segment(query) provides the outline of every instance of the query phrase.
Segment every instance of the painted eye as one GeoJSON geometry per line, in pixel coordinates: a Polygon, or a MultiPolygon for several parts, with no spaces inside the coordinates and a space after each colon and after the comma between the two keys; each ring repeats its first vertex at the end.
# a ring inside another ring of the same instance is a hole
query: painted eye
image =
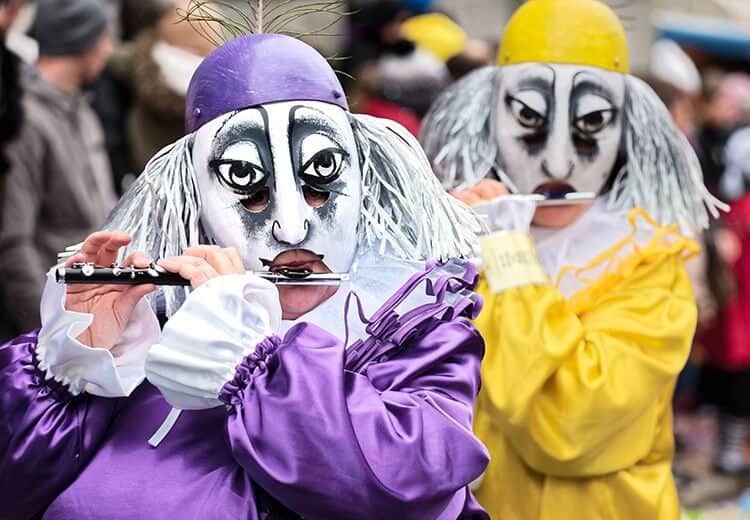
{"type": "Polygon", "coordinates": [[[535,110],[519,99],[511,97],[509,101],[510,111],[522,127],[533,129],[538,129],[542,127],[546,124],[546,117],[535,110]]]}
{"type": "Polygon", "coordinates": [[[611,123],[615,116],[615,110],[611,109],[606,109],[590,112],[577,118],[575,122],[575,127],[580,131],[587,134],[596,134],[611,123]]]}
{"type": "Polygon", "coordinates": [[[305,180],[314,184],[327,184],[332,182],[339,177],[345,157],[344,152],[339,149],[333,148],[328,148],[318,152],[303,166],[301,175],[305,180]]]}
{"type": "Polygon", "coordinates": [[[265,173],[261,167],[246,161],[238,160],[213,160],[210,165],[218,175],[221,181],[231,188],[235,190],[244,192],[263,181],[265,177],[265,173]]]}

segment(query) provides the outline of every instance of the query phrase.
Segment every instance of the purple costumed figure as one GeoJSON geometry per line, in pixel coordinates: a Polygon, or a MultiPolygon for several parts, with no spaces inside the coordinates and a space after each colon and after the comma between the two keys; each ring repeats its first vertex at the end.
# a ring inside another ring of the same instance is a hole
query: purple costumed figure
{"type": "Polygon", "coordinates": [[[218,48],[196,71],[190,86],[186,111],[187,135],[157,154],[111,215],[104,230],[90,236],[65,262],[145,266],[158,257],[163,268],[188,280],[190,288],[146,285],[62,285],[50,270],[41,308],[43,326],[0,347],[0,516],[4,519],[240,519],[303,518],[332,519],[431,519],[486,518],[467,488],[485,469],[488,454],[470,430],[484,344],[471,322],[481,303],[471,290],[474,268],[456,259],[470,255],[480,224],[468,209],[444,194],[416,140],[392,122],[350,114],[341,86],[326,60],[304,43],[280,34],[254,34],[236,38],[218,48]],[[330,276],[337,285],[271,284],[268,273],[283,277],[330,276]],[[162,330],[157,314],[168,319],[162,330]]]}

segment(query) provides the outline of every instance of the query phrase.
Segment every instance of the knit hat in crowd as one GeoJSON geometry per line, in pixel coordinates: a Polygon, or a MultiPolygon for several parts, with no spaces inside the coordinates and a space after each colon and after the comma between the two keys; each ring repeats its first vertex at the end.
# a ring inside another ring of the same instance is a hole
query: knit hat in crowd
{"type": "Polygon", "coordinates": [[[77,54],[89,50],[106,29],[109,22],[104,3],[100,0],[37,0],[37,11],[32,30],[33,36],[39,44],[39,55],[54,56],[77,54]]]}

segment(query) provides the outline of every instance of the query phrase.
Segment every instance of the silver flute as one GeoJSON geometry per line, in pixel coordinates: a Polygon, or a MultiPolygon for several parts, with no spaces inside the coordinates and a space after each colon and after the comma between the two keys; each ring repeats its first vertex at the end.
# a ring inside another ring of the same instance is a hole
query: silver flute
{"type": "Polygon", "coordinates": [[[486,204],[495,200],[504,199],[527,200],[534,202],[538,206],[562,206],[573,205],[592,202],[597,198],[597,194],[592,192],[569,192],[571,193],[559,194],[512,194],[501,195],[493,199],[477,205],[486,204]]]}
{"type": "MultiPolygon", "coordinates": [[[[70,266],[56,268],[56,281],[63,284],[126,285],[152,284],[163,286],[190,286],[191,282],[176,273],[172,273],[155,263],[142,267],[113,265],[109,267],[99,266],[92,263],[75,263],[70,266]]],[[[275,271],[266,271],[252,272],[252,274],[281,286],[297,285],[322,286],[337,286],[351,279],[349,274],[329,273],[318,274],[307,271],[297,271],[285,269],[275,271]]]]}

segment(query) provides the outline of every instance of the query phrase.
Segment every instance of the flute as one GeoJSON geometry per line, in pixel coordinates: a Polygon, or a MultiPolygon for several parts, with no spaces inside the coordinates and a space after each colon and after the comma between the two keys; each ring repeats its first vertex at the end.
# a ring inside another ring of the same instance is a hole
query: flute
{"type": "MultiPolygon", "coordinates": [[[[162,286],[190,286],[191,282],[176,273],[172,273],[155,263],[143,268],[114,265],[110,267],[98,266],[92,263],[75,263],[68,267],[59,267],[56,271],[56,282],[64,284],[103,284],[128,285],[151,284],[162,286]]],[[[349,274],[331,273],[313,273],[309,271],[294,271],[286,269],[275,271],[267,271],[250,273],[280,286],[299,285],[322,286],[337,286],[351,279],[349,274]]]]}
{"type": "Polygon", "coordinates": [[[560,195],[551,195],[533,194],[528,196],[531,200],[535,201],[537,206],[562,206],[580,204],[594,201],[597,197],[596,193],[590,192],[571,192],[560,195]]]}

